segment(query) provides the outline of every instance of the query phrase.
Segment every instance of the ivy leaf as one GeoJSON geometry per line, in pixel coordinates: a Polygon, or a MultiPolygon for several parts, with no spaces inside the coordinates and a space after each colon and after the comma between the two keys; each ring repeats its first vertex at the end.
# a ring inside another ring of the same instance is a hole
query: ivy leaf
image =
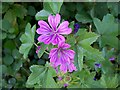
{"type": "Polygon", "coordinates": [[[42,56],[48,45],[46,45],[43,43],[39,46],[41,47],[39,51],[38,52],[38,57],[40,58],[42,56]]]}
{"type": "Polygon", "coordinates": [[[52,75],[51,70],[48,70],[46,80],[45,79],[46,83],[45,88],[58,88],[58,85],[57,84],[52,77],[52,75]]]}
{"type": "Polygon", "coordinates": [[[57,2],[54,0],[45,0],[45,2],[43,4],[43,10],[39,11],[35,16],[37,21],[38,20],[42,20],[40,19],[44,20],[48,20],[47,19],[50,14],[56,14],[60,12],[61,7],[63,3],[63,0],[61,0],[58,2],[57,2]]]}
{"type": "Polygon", "coordinates": [[[118,31],[118,25],[119,24],[115,23],[114,16],[110,14],[106,14],[108,15],[104,16],[102,21],[101,22],[98,18],[94,18],[93,20],[97,30],[100,35],[99,39],[99,43],[101,47],[104,47],[106,45],[110,45],[110,46],[115,48],[118,49],[118,42],[120,42],[116,36],[118,36],[119,32],[118,31]]]}
{"type": "Polygon", "coordinates": [[[90,73],[88,70],[82,70],[78,73],[81,73],[79,75],[81,86],[80,84],[80,88],[103,88],[103,87],[100,83],[99,81],[94,81],[95,72],[90,73]]]}
{"type": "Polygon", "coordinates": [[[37,85],[41,86],[41,83],[40,83],[42,80],[45,74],[46,70],[43,66],[34,65],[30,67],[30,71],[32,72],[28,78],[27,83],[25,84],[32,86],[35,84],[39,84],[37,85]]]}
{"type": "Polygon", "coordinates": [[[45,10],[42,10],[35,15],[36,20],[47,20],[48,17],[51,13],[45,10]]]}
{"type": "Polygon", "coordinates": [[[50,13],[51,11],[55,14],[56,14],[60,12],[60,9],[63,3],[63,0],[61,0],[58,2],[55,1],[57,0],[44,0],[46,1],[45,4],[47,4],[47,8],[44,4],[44,9],[48,11],[51,10],[50,13]]]}
{"type": "Polygon", "coordinates": [[[86,58],[91,59],[95,61],[98,60],[99,61],[103,61],[104,59],[104,57],[103,57],[101,52],[98,50],[92,47],[91,44],[92,44],[98,39],[99,35],[98,35],[93,32],[88,32],[84,29],[79,29],[79,30],[75,37],[76,37],[76,41],[74,42],[76,42],[75,47],[75,49],[74,49],[76,53],[75,58],[75,64],[79,70],[82,70],[83,66],[83,56],[86,56],[86,58]]]}
{"type": "Polygon", "coordinates": [[[58,88],[58,86],[56,82],[54,80],[52,75],[51,68],[46,67],[37,65],[34,65],[30,67],[30,71],[32,72],[28,78],[27,83],[26,82],[27,87],[31,87],[44,88],[58,88]]]}
{"type": "Polygon", "coordinates": [[[28,54],[34,43],[34,39],[36,27],[35,24],[31,29],[31,25],[29,23],[26,25],[25,32],[21,37],[20,40],[22,43],[19,49],[19,51],[21,54],[25,54],[22,56],[26,59],[28,56],[28,54]]]}
{"type": "Polygon", "coordinates": [[[118,7],[119,5],[118,4],[120,3],[116,2],[107,2],[107,5],[112,15],[113,15],[117,17],[119,13],[120,15],[120,11],[118,7]]]}
{"type": "MultiPolygon", "coordinates": [[[[96,49],[91,46],[91,44],[92,44],[98,39],[99,35],[98,35],[93,32],[88,32],[84,30],[83,32],[82,30],[82,32],[79,37],[80,37],[79,42],[78,40],[78,45],[83,48],[84,55],[88,58],[91,59],[101,61],[105,60],[104,59],[101,52],[98,52],[100,51],[96,49]]],[[[80,31],[80,30],[79,29],[79,31],[80,31]]]]}
{"type": "Polygon", "coordinates": [[[14,4],[14,6],[12,7],[14,7],[13,11],[16,16],[22,19],[24,18],[24,17],[27,13],[27,11],[24,7],[24,6],[18,4],[14,4]]]}
{"type": "Polygon", "coordinates": [[[75,16],[76,20],[80,22],[85,23],[92,22],[92,19],[89,14],[85,12],[80,12],[82,13],[77,13],[75,16]]]}
{"type": "Polygon", "coordinates": [[[103,74],[100,80],[100,84],[103,86],[105,87],[103,88],[116,88],[118,85],[118,75],[116,73],[114,76],[106,75],[103,74]]]}
{"type": "Polygon", "coordinates": [[[83,67],[83,49],[80,47],[76,45],[75,44],[75,48],[74,49],[76,53],[75,56],[74,61],[75,59],[75,65],[77,66],[78,70],[80,70],[81,71],[83,67]]]}

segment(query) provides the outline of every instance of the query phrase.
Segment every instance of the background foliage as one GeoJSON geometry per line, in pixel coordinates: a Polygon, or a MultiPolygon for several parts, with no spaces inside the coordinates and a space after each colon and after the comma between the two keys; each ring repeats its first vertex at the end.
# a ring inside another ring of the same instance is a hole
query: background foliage
{"type": "Polygon", "coordinates": [[[120,24],[120,8],[118,11],[118,4],[120,3],[114,2],[57,2],[35,2],[31,3],[17,2],[2,2],[2,20],[0,20],[1,29],[2,39],[1,37],[2,43],[2,64],[0,67],[2,70],[2,86],[0,87],[7,88],[23,88],[27,87],[32,88],[62,88],[66,82],[68,84],[68,88],[120,88],[120,75],[119,77],[120,71],[120,43],[119,45],[120,39],[120,33],[118,29],[118,25],[120,24]],[[54,46],[50,45],[45,45],[42,43],[37,43],[37,39],[38,35],[37,36],[36,30],[38,27],[37,20],[47,20],[49,13],[54,15],[59,12],[63,20],[68,20],[73,31],[73,33],[67,36],[65,36],[67,41],[66,42],[70,44],[72,49],[76,52],[75,57],[75,65],[78,69],[76,72],[63,74],[62,73],[56,74],[55,70],[49,65],[49,60],[48,55],[46,52],[46,47],[48,47],[48,52],[54,46]],[[76,34],[74,32],[74,24],[77,23],[80,25],[80,28],[76,34]],[[36,43],[42,47],[37,55],[35,51],[37,47],[33,44],[36,43]],[[102,66],[99,68],[95,66],[96,63],[102,66]],[[116,59],[113,61],[108,60],[112,57],[116,59]],[[62,77],[62,80],[58,80],[57,76],[62,77]]]}

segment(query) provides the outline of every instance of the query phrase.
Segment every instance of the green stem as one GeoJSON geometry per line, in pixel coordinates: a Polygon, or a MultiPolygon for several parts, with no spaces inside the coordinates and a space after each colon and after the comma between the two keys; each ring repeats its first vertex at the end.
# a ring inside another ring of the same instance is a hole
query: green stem
{"type": "Polygon", "coordinates": [[[33,44],[37,47],[39,46],[35,43],[33,44]]]}
{"type": "Polygon", "coordinates": [[[49,53],[45,51],[44,52],[49,55],[49,53]]]}

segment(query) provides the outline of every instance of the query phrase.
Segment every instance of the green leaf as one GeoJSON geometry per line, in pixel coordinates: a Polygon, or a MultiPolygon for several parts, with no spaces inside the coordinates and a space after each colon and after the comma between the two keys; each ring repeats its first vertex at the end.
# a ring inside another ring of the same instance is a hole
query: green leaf
{"type": "Polygon", "coordinates": [[[1,7],[2,5],[2,13],[5,13],[9,8],[9,4],[7,3],[2,3],[1,7]]]}
{"type": "Polygon", "coordinates": [[[0,73],[2,74],[6,74],[8,69],[6,65],[0,65],[0,73]]]}
{"type": "Polygon", "coordinates": [[[113,74],[115,72],[115,68],[113,64],[107,59],[105,59],[105,60],[101,62],[102,66],[103,67],[101,67],[104,74],[113,74]]]}
{"type": "Polygon", "coordinates": [[[38,52],[38,57],[40,58],[41,57],[48,46],[48,45],[43,43],[39,46],[41,47],[39,51],[38,52]]]}
{"type": "Polygon", "coordinates": [[[29,6],[28,9],[28,13],[29,15],[34,16],[36,12],[35,8],[33,6],[29,6]]]}
{"type": "Polygon", "coordinates": [[[44,9],[50,12],[52,11],[54,14],[56,14],[60,12],[60,9],[63,3],[63,0],[60,0],[59,2],[56,2],[55,0],[46,0],[47,2],[43,2],[46,3],[44,4],[44,9]],[[46,4],[46,5],[45,5],[46,4]]]}
{"type": "Polygon", "coordinates": [[[116,2],[107,2],[107,5],[110,10],[111,14],[115,15],[113,16],[118,16],[119,13],[120,15],[120,11],[118,7],[119,5],[118,4],[120,3],[116,2]]]}
{"type": "Polygon", "coordinates": [[[9,34],[7,35],[9,39],[13,39],[17,36],[14,34],[9,34]]]}
{"type": "Polygon", "coordinates": [[[51,70],[48,70],[46,79],[46,83],[45,87],[48,88],[58,88],[58,85],[57,84],[52,77],[52,75],[51,70]]]}
{"type": "Polygon", "coordinates": [[[11,28],[12,26],[12,25],[8,20],[4,19],[0,22],[3,22],[1,24],[1,26],[2,24],[1,29],[7,32],[7,30],[11,28]]]}
{"type": "Polygon", "coordinates": [[[46,74],[46,69],[42,66],[34,65],[30,67],[30,71],[32,72],[28,78],[28,79],[26,84],[31,85],[37,84],[41,85],[42,80],[45,74],[46,74]]]}
{"type": "Polygon", "coordinates": [[[71,23],[70,21],[69,28],[71,28],[73,32],[74,30],[74,26],[75,22],[73,20],[71,23]]]}
{"type": "Polygon", "coordinates": [[[25,32],[21,37],[20,40],[22,43],[19,49],[19,51],[22,55],[23,54],[25,55],[22,57],[27,58],[28,56],[28,54],[34,43],[34,39],[36,27],[35,24],[31,29],[31,25],[29,23],[26,25],[25,32]]]}
{"type": "Polygon", "coordinates": [[[9,65],[11,65],[12,64],[14,60],[12,56],[10,55],[6,55],[3,59],[4,64],[9,65]]]}
{"type": "Polygon", "coordinates": [[[110,46],[115,48],[118,49],[119,45],[118,47],[118,42],[120,42],[120,40],[117,39],[119,38],[115,37],[119,34],[118,29],[118,24],[116,23],[115,22],[113,15],[109,14],[105,15],[107,16],[104,16],[102,21],[101,22],[98,18],[94,18],[93,20],[97,30],[100,35],[99,39],[99,43],[101,47],[104,47],[106,45],[110,45],[110,46]]]}
{"type": "Polygon", "coordinates": [[[16,16],[22,19],[25,18],[23,17],[27,14],[27,10],[24,8],[25,7],[19,4],[14,4],[14,6],[12,7],[14,7],[13,11],[16,16]]]}
{"type": "Polygon", "coordinates": [[[98,35],[93,32],[88,32],[84,30],[84,32],[82,29],[80,30],[79,31],[80,34],[78,35],[80,35],[78,39],[77,38],[79,47],[82,47],[83,48],[84,56],[85,56],[90,59],[101,61],[104,60],[104,59],[101,52],[98,52],[100,51],[96,49],[91,47],[90,45],[92,44],[98,39],[99,35],[98,35]]]}
{"type": "Polygon", "coordinates": [[[77,68],[77,69],[81,71],[83,67],[83,49],[77,45],[76,44],[74,49],[75,51],[75,55],[74,62],[75,60],[75,65],[77,68]]]}
{"type": "Polygon", "coordinates": [[[106,75],[103,74],[100,80],[101,85],[103,85],[105,89],[106,88],[116,88],[118,85],[118,75],[116,74],[112,76],[110,75],[108,75],[104,74],[106,75]]]}
{"type": "Polygon", "coordinates": [[[10,33],[14,33],[15,29],[16,28],[11,28],[7,31],[10,33]]]}
{"type": "MultiPolygon", "coordinates": [[[[85,33],[81,33],[80,36],[79,40],[79,44],[83,44],[90,45],[98,39],[99,35],[98,35],[93,32],[83,32],[85,33]]],[[[85,30],[84,29],[84,31],[85,31],[85,30]]]]}
{"type": "Polygon", "coordinates": [[[26,82],[27,87],[31,86],[30,87],[45,88],[58,88],[58,86],[56,82],[54,80],[52,75],[53,75],[50,69],[52,68],[50,68],[36,65],[34,65],[30,67],[30,71],[32,72],[28,78],[27,83],[26,82]]]}
{"type": "Polygon", "coordinates": [[[51,14],[53,14],[45,10],[42,10],[35,15],[36,20],[47,20],[48,16],[51,14]]]}
{"type": "Polygon", "coordinates": [[[13,40],[7,40],[4,44],[4,49],[8,49],[12,51],[14,48],[15,50],[15,44],[13,40]]]}
{"type": "Polygon", "coordinates": [[[14,11],[11,9],[9,9],[5,14],[4,19],[8,20],[11,24],[12,23],[16,20],[16,17],[14,11]]]}
{"type": "Polygon", "coordinates": [[[86,56],[86,58],[91,59],[95,60],[93,61],[98,61],[99,62],[104,61],[104,57],[103,57],[101,52],[99,50],[85,44],[81,44],[80,46],[84,49],[84,56],[86,56]]]}
{"type": "Polygon", "coordinates": [[[7,36],[8,35],[4,32],[3,31],[0,35],[0,40],[3,39],[5,39],[7,36]],[[1,38],[1,36],[2,36],[2,37],[1,38]]]}
{"type": "Polygon", "coordinates": [[[62,0],[58,2],[57,2],[53,0],[46,0],[43,4],[43,10],[42,10],[38,12],[37,13],[35,16],[36,20],[47,20],[48,16],[51,14],[56,14],[60,12],[60,9],[63,3],[63,0],[62,0]]]}
{"type": "Polygon", "coordinates": [[[109,13],[109,11],[107,6],[107,2],[108,2],[110,1],[104,2],[99,2],[99,1],[95,4],[94,5],[93,9],[94,11],[94,17],[99,17],[99,19],[102,19],[104,15],[107,15],[105,14],[109,13]],[[102,13],[101,14],[101,12],[102,12],[102,13]]]}
{"type": "Polygon", "coordinates": [[[21,54],[19,53],[18,49],[14,49],[12,52],[12,57],[13,55],[14,59],[20,59],[21,58],[21,54]]]}
{"type": "Polygon", "coordinates": [[[92,22],[92,17],[91,19],[90,15],[85,12],[80,12],[82,13],[77,13],[75,16],[76,20],[80,22],[85,23],[92,22]]]}
{"type": "Polygon", "coordinates": [[[75,65],[76,65],[78,70],[82,70],[83,66],[83,56],[87,56],[85,57],[88,58],[90,60],[99,61],[97,62],[105,60],[104,59],[104,57],[103,57],[101,52],[98,50],[92,47],[91,48],[91,44],[92,44],[98,39],[99,35],[98,35],[93,32],[87,32],[86,29],[79,29],[79,30],[75,37],[76,39],[75,43],[76,41],[76,43],[74,47],[76,47],[74,49],[76,53],[75,56],[75,65]]]}

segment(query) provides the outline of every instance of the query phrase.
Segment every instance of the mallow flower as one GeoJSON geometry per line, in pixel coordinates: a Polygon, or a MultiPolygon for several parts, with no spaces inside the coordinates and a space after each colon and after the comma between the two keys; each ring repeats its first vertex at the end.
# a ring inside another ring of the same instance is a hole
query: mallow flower
{"type": "Polygon", "coordinates": [[[75,23],[74,26],[74,33],[77,33],[80,27],[81,26],[77,23],[75,23]]]}
{"type": "Polygon", "coordinates": [[[71,71],[76,70],[76,67],[74,65],[74,58],[75,52],[73,50],[67,49],[70,48],[70,45],[66,43],[62,42],[61,41],[58,45],[58,48],[55,48],[51,49],[49,56],[50,60],[50,62],[54,68],[57,68],[60,64],[60,70],[65,73],[67,72],[68,69],[70,73],[71,72],[73,72],[71,71]]]}
{"type": "Polygon", "coordinates": [[[39,51],[41,47],[42,46],[38,46],[36,50],[37,55],[39,51]]]}
{"type": "Polygon", "coordinates": [[[48,44],[53,43],[51,44],[55,45],[62,41],[63,41],[64,43],[65,39],[62,35],[66,34],[67,35],[71,33],[72,31],[72,29],[68,27],[69,23],[68,21],[65,21],[60,24],[61,16],[58,14],[55,15],[57,16],[49,15],[48,19],[48,23],[46,23],[46,22],[42,20],[38,21],[38,25],[41,26],[37,29],[37,33],[40,34],[42,34],[38,37],[38,41],[40,42],[44,42],[44,44],[48,44]]]}
{"type": "Polygon", "coordinates": [[[109,58],[110,61],[114,61],[115,59],[115,57],[113,57],[109,58]]]}

